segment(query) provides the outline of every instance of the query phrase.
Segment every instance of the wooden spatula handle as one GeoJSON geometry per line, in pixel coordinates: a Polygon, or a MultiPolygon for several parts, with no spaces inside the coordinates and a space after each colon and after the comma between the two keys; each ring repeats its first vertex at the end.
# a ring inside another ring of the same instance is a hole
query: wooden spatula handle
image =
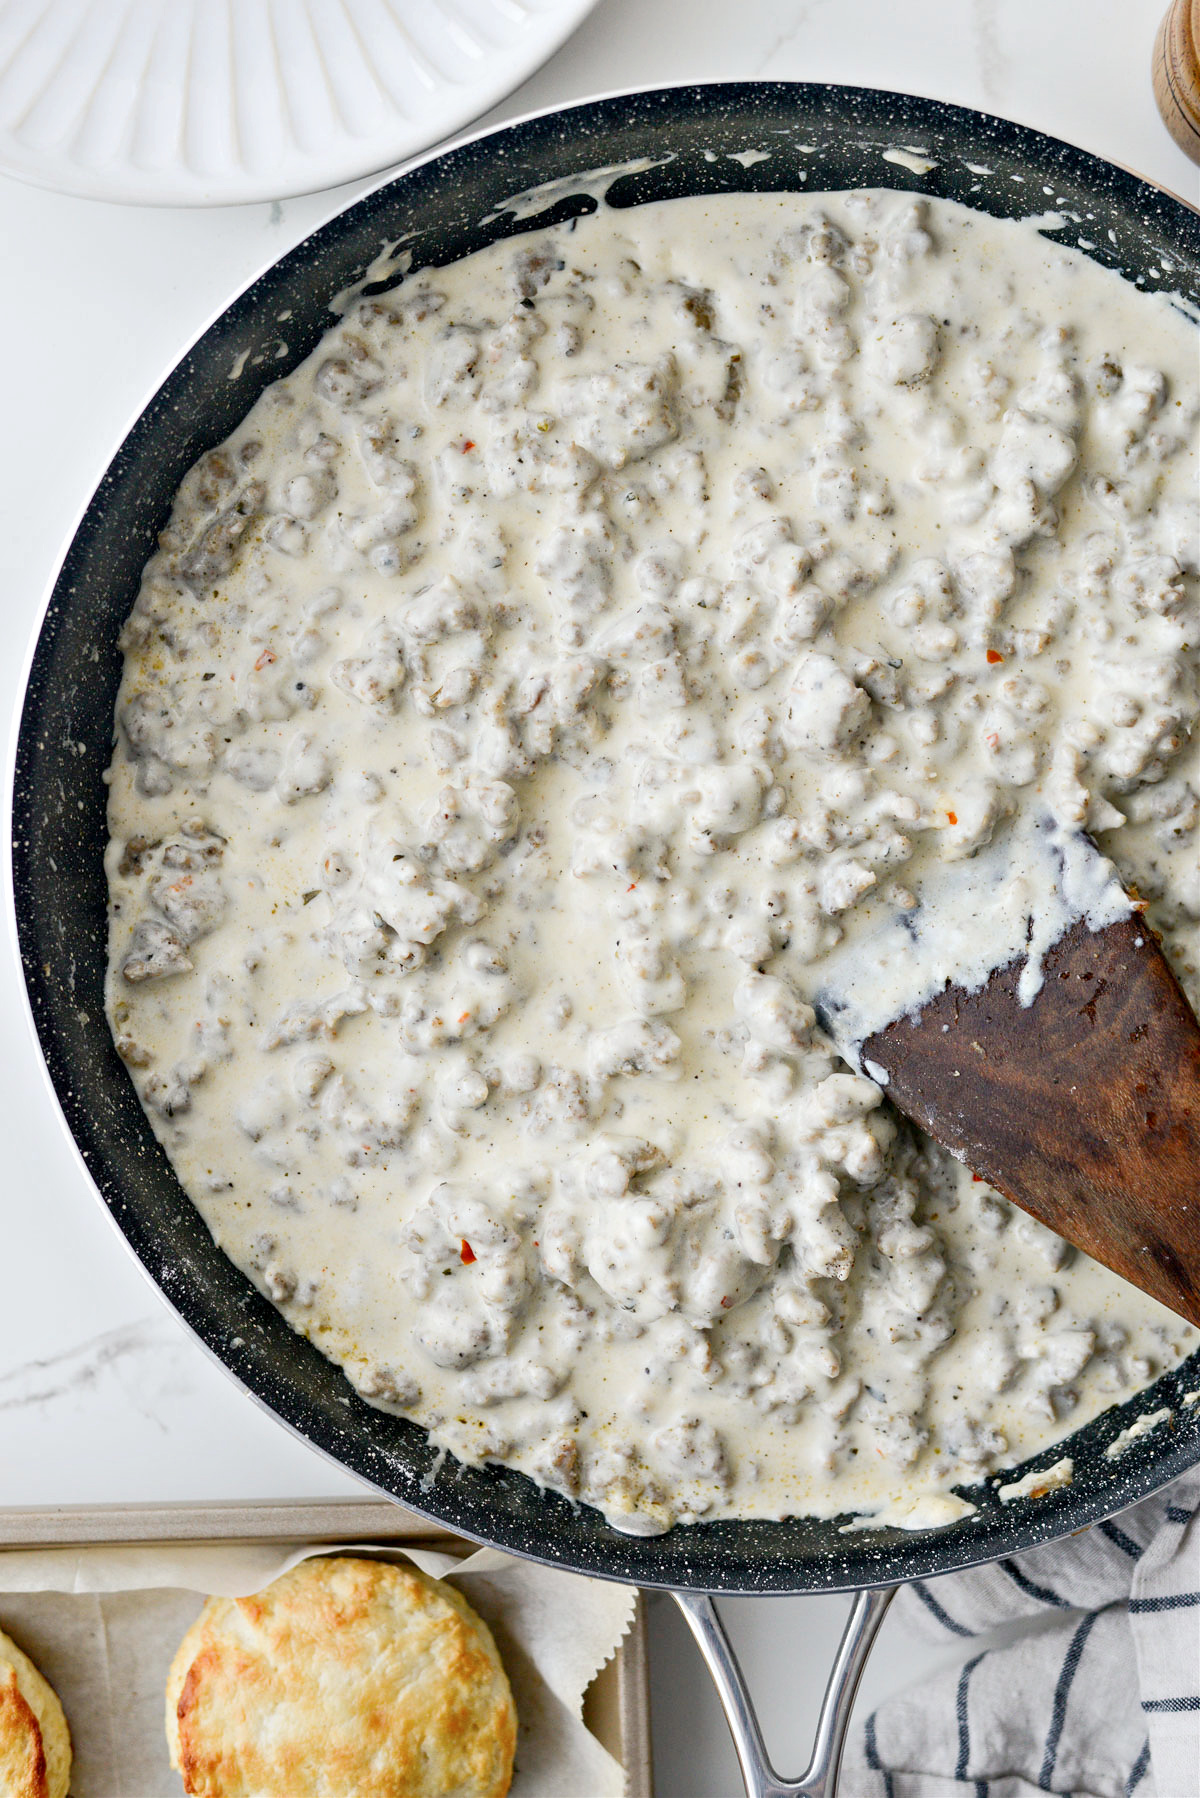
{"type": "Polygon", "coordinates": [[[1046,956],[1043,988],[1028,1009],[1021,1006],[1016,992],[1022,962],[1002,970],[975,994],[950,986],[917,1014],[894,1022],[864,1045],[863,1058],[885,1068],[892,1100],[1002,1193],[1074,1244],[1200,1326],[1200,1028],[1153,935],[1137,915],[1094,933],[1080,922],[1046,956]]]}

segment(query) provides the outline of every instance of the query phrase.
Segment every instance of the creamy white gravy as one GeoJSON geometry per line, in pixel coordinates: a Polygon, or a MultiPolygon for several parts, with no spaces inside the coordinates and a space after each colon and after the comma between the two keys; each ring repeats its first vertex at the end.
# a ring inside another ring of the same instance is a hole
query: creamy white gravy
{"type": "Polygon", "coordinates": [[[111,786],[111,1024],[160,1140],[219,1244],[370,1401],[411,1415],[463,1460],[502,1459],[644,1533],[698,1517],[852,1513],[918,1525],[970,1510],[951,1492],[1054,1441],[1190,1352],[1196,1332],[1032,1222],[904,1123],[817,1027],[813,1006],[840,982],[863,1034],[956,977],[974,979],[1083,914],[1100,923],[1128,906],[1111,866],[1083,854],[1086,830],[1142,897],[1194,1002],[1197,996],[1197,337],[1180,314],[1024,226],[889,192],[696,199],[612,212],[509,242],[365,300],[187,478],[128,625],[111,786]]]}

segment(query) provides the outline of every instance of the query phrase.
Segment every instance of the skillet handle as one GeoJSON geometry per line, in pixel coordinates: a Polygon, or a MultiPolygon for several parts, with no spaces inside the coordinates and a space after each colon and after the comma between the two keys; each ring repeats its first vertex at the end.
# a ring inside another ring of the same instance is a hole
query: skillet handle
{"type": "Polygon", "coordinates": [[[747,1798],[836,1798],[845,1735],[860,1678],[877,1632],[897,1587],[883,1586],[857,1591],[836,1655],[823,1700],[809,1766],[797,1781],[785,1781],[772,1768],[745,1679],[710,1594],[680,1591],[673,1593],[716,1685],[741,1767],[747,1798]]]}

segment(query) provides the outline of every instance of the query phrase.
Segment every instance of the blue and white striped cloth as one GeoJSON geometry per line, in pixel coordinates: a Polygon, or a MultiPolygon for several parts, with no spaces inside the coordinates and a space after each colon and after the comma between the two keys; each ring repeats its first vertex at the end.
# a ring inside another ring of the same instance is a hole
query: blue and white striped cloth
{"type": "Polygon", "coordinates": [[[974,1639],[1005,1626],[1004,1645],[990,1647],[880,1706],[848,1746],[841,1798],[1034,1798],[1047,1792],[1087,1798],[1200,1798],[1200,1474],[1192,1474],[1113,1521],[1102,1523],[1074,1538],[963,1574],[916,1583],[899,1594],[887,1624],[946,1641],[974,1639]]]}

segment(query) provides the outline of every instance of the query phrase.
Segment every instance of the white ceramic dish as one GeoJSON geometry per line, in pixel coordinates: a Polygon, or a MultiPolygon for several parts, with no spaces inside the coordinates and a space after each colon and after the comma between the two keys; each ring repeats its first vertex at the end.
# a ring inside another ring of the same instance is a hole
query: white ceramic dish
{"type": "Polygon", "coordinates": [[[400,163],[478,116],[516,87],[564,42],[597,0],[0,0],[0,171],[41,186],[91,198],[142,204],[211,205],[275,199],[323,189],[400,163]]]}

